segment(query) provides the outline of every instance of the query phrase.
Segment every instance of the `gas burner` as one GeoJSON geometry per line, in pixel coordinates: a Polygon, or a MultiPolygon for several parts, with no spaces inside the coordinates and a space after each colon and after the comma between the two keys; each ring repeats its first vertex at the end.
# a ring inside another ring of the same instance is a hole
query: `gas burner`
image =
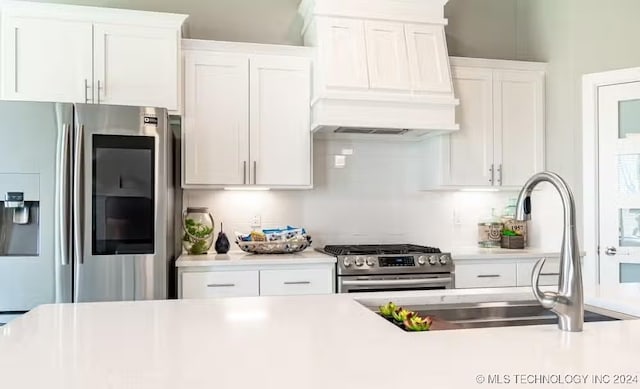
{"type": "Polygon", "coordinates": [[[338,256],[347,255],[377,255],[410,254],[436,254],[441,253],[440,249],[432,247],[409,244],[383,244],[379,245],[328,245],[324,247],[323,251],[329,254],[338,256]]]}

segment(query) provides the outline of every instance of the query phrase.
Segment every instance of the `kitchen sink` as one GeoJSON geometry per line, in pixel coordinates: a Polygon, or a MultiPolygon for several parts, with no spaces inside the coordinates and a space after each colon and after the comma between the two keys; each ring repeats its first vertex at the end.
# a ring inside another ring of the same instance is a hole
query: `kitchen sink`
{"type": "MultiPolygon", "coordinates": [[[[508,302],[466,303],[456,304],[414,305],[406,305],[402,307],[415,312],[422,317],[430,316],[433,320],[432,330],[441,330],[498,327],[535,325],[552,324],[557,324],[558,320],[557,316],[550,311],[544,308],[536,301],[510,301],[508,302]]],[[[604,313],[598,313],[586,308],[584,315],[584,322],[612,321],[632,318],[611,312],[604,313]]],[[[372,309],[377,311],[377,307],[372,309]]]]}

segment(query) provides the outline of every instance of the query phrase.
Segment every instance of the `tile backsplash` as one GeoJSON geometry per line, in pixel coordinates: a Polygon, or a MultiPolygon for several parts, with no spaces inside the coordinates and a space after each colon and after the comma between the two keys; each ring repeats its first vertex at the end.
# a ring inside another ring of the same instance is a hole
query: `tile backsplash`
{"type": "MultiPolygon", "coordinates": [[[[253,191],[191,190],[184,192],[184,206],[206,206],[210,208],[219,229],[220,222],[224,223],[224,230],[231,236],[235,231],[248,232],[255,216],[259,216],[262,228],[290,225],[305,227],[313,238],[316,248],[328,243],[392,243],[405,242],[437,246],[446,250],[476,246],[477,222],[490,215],[492,207],[499,216],[510,198],[516,197],[518,193],[490,192],[420,192],[421,172],[427,169],[420,154],[425,151],[420,143],[356,140],[314,140],[314,189],[297,191],[275,191],[257,192],[253,191]],[[336,167],[334,156],[342,155],[345,149],[354,151],[352,155],[346,155],[343,167],[336,167]]],[[[547,188],[535,192],[532,200],[534,213],[529,228],[530,247],[559,248],[561,228],[560,204],[555,193],[547,188]]]]}

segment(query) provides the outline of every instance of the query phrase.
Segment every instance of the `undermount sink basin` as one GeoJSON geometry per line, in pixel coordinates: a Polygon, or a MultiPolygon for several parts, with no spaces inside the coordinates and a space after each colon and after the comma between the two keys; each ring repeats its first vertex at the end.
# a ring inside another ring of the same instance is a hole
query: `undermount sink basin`
{"type": "MultiPolygon", "coordinates": [[[[467,303],[455,304],[413,305],[405,305],[404,308],[414,311],[422,317],[430,316],[433,320],[432,330],[441,330],[496,327],[557,324],[558,320],[556,315],[543,307],[536,301],[512,301],[508,302],[467,303]]],[[[623,316],[617,317],[605,315],[585,309],[584,322],[591,322],[622,320],[623,316]]]]}

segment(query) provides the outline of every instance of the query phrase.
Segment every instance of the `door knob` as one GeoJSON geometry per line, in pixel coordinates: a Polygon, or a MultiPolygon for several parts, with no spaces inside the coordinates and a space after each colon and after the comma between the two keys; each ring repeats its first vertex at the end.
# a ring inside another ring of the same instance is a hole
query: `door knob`
{"type": "Polygon", "coordinates": [[[605,254],[609,256],[613,256],[617,254],[617,249],[614,247],[610,246],[606,248],[605,253],[605,254]]]}

